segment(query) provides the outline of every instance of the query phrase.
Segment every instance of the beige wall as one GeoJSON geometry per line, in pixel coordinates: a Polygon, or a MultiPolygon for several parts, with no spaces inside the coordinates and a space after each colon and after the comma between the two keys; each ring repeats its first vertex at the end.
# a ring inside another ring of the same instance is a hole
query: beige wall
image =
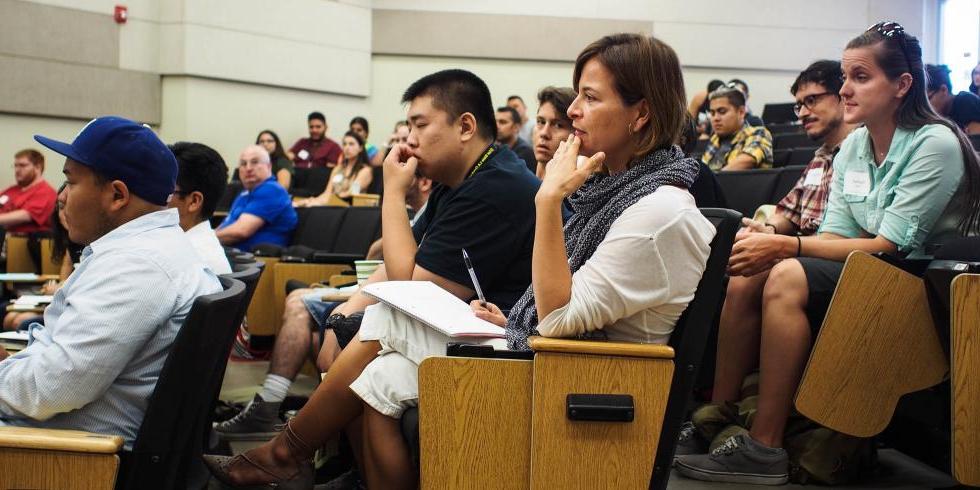
{"type": "Polygon", "coordinates": [[[110,112],[157,123],[165,141],[192,139],[214,145],[232,166],[241,147],[252,142],[259,129],[276,129],[287,146],[305,133],[305,115],[313,109],[327,113],[331,137],[339,139],[352,115],[365,115],[372,124],[371,142],[380,145],[405,110],[398,101],[406,86],[421,76],[443,68],[469,68],[487,81],[497,106],[510,94],[521,95],[535,111],[535,92],[544,84],[571,85],[572,59],[582,46],[604,32],[623,30],[651,32],[673,45],[682,61],[689,94],[701,89],[712,78],[744,78],[752,87],[751,106],[759,113],[766,102],[789,101],[788,87],[797,72],[816,57],[838,57],[845,42],[877,19],[896,19],[923,39],[926,61],[935,59],[937,0],[647,0],[499,0],[495,2],[453,0],[128,0],[129,22],[120,26],[110,20],[115,0],[0,0],[0,163],[0,186],[12,183],[11,155],[17,150],[35,145],[30,135],[37,133],[70,139],[90,117],[110,112]]]}
{"type": "Polygon", "coordinates": [[[235,167],[240,149],[254,142],[259,130],[270,129],[277,132],[287,149],[298,138],[307,135],[306,116],[310,111],[319,110],[325,114],[329,125],[328,136],[338,140],[347,129],[347,124],[352,116],[364,114],[365,105],[362,98],[226,81],[167,75],[163,80],[163,123],[160,128],[160,136],[168,143],[185,140],[201,142],[213,147],[221,154],[230,168],[235,167]]]}

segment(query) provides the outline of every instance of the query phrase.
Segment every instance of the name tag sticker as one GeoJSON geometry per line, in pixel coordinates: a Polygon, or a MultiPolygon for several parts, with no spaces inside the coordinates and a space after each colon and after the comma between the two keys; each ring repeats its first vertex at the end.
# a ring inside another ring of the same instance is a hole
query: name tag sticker
{"type": "Polygon", "coordinates": [[[306,160],[309,156],[309,152],[306,150],[302,150],[298,152],[297,156],[302,160],[306,160]]]}
{"type": "Polygon", "coordinates": [[[844,193],[847,194],[859,196],[867,196],[870,191],[870,176],[868,172],[860,171],[846,171],[844,178],[844,193]]]}
{"type": "Polygon", "coordinates": [[[815,168],[808,171],[803,183],[804,186],[813,187],[819,186],[822,181],[824,172],[823,168],[815,168]]]}

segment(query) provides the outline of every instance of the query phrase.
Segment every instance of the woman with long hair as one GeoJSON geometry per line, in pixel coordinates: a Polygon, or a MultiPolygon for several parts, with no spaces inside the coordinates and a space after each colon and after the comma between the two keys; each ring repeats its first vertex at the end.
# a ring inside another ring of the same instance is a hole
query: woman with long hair
{"type": "MultiPolygon", "coordinates": [[[[529,336],[572,337],[588,333],[603,334],[611,340],[658,343],[667,343],[676,322],[692,298],[704,270],[714,229],[698,210],[688,190],[700,166],[675,146],[686,118],[684,87],[679,62],[673,48],[652,37],[634,34],[608,35],[584,48],[576,61],[573,78],[576,97],[567,110],[575,131],[558,146],[535,198],[535,226],[530,286],[505,317],[497,306],[472,303],[476,316],[503,327],[507,338],[482,341],[498,348],[528,350],[529,336]],[[563,203],[567,201],[574,213],[563,225],[563,203]]],[[[417,488],[417,479],[397,423],[404,409],[417,403],[417,368],[424,356],[444,354],[447,336],[381,304],[367,307],[360,332],[336,360],[307,404],[274,441],[233,459],[207,457],[208,465],[221,481],[231,484],[259,484],[301,477],[314,449],[363,414],[366,433],[363,439],[368,488],[417,488]],[[378,356],[382,345],[393,346],[378,356]]]]}
{"type": "Polygon", "coordinates": [[[373,176],[364,146],[364,140],[355,131],[347,131],[342,140],[342,158],[340,164],[333,168],[324,192],[315,197],[297,201],[295,206],[306,207],[327,205],[332,195],[350,204],[353,195],[365,190],[370,186],[373,176]]]}
{"type": "Polygon", "coordinates": [[[857,251],[926,258],[941,244],[958,236],[976,233],[980,219],[980,165],[964,134],[952,122],[937,115],[928,102],[920,42],[895,22],[880,22],[848,43],[841,59],[845,79],[839,93],[844,104],[844,123],[864,125],[846,137],[836,157],[827,211],[817,235],[807,237],[754,233],[737,236],[729,263],[730,275],[750,276],[769,271],[759,303],[762,314],[758,321],[740,323],[737,331],[720,331],[713,403],[722,404],[737,400],[739,388],[746,375],[758,365],[760,373],[757,409],[748,435],[734,435],[708,455],[706,441],[698,439],[698,431],[682,433],[683,456],[678,456],[675,467],[681,474],[701,480],[765,484],[784,484],[788,477],[788,454],[782,449],[785,427],[810,350],[849,253],[857,251]]]}
{"type": "MultiPolygon", "coordinates": [[[[276,178],[279,184],[288,191],[290,187],[294,168],[293,163],[286,154],[286,153],[277,134],[271,130],[263,130],[257,135],[255,144],[262,146],[269,153],[272,166],[273,174],[276,178]]],[[[233,176],[237,177],[237,172],[233,172],[233,176]]]]}

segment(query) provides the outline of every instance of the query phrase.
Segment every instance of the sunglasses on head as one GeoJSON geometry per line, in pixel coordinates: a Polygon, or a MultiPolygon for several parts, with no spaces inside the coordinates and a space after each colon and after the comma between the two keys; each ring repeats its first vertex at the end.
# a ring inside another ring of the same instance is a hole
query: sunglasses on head
{"type": "Polygon", "coordinates": [[[903,26],[896,22],[892,21],[882,21],[871,26],[865,31],[871,31],[873,30],[883,36],[891,38],[898,34],[905,35],[905,30],[903,26]]]}

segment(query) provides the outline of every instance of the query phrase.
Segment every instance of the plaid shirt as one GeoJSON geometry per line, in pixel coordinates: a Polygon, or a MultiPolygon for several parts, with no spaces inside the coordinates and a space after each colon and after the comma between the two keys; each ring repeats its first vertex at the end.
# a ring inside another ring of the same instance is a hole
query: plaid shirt
{"type": "Polygon", "coordinates": [[[710,141],[701,159],[706,165],[714,171],[719,171],[725,166],[729,164],[742,153],[752,156],[755,160],[755,168],[771,168],[773,161],[772,138],[770,132],[763,126],[755,127],[745,123],[741,129],[729,140],[723,142],[717,134],[712,134],[710,141]]]}
{"type": "Polygon", "coordinates": [[[817,149],[812,160],[804,170],[799,180],[789,193],[777,204],[777,212],[797,226],[800,235],[808,236],[816,233],[823,219],[830,191],[833,173],[833,160],[840,147],[829,148],[824,145],[817,149]]]}

